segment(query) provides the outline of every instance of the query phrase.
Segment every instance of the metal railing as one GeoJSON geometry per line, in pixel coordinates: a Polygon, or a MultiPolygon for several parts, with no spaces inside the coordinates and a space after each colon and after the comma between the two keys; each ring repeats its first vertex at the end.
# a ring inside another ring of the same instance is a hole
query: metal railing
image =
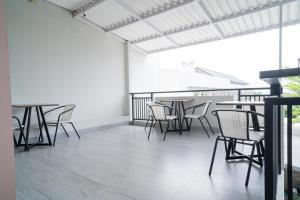
{"type": "Polygon", "coordinates": [[[265,199],[267,200],[276,199],[277,187],[277,181],[278,175],[281,171],[281,128],[279,125],[281,120],[278,116],[278,111],[280,111],[282,106],[287,106],[287,145],[286,143],[287,151],[287,189],[288,199],[291,200],[293,199],[293,184],[292,180],[293,176],[292,157],[293,154],[292,149],[292,107],[300,104],[300,97],[279,97],[275,98],[274,97],[270,98],[266,98],[265,101],[265,199]]]}
{"type": "Polygon", "coordinates": [[[186,95],[190,93],[190,96],[233,96],[235,100],[254,101],[263,101],[265,97],[270,96],[270,87],[261,87],[257,88],[229,88],[217,89],[189,90],[167,91],[162,91],[142,92],[130,93],[131,97],[131,120],[132,124],[135,120],[147,120],[148,118],[147,101],[154,101],[158,95],[162,96],[168,94],[176,94],[179,96],[184,94],[186,95]]]}

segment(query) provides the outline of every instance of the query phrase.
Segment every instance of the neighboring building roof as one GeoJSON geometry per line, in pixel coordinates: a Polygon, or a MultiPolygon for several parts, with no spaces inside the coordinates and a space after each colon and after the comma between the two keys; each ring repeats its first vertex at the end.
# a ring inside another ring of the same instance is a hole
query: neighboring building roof
{"type": "Polygon", "coordinates": [[[219,40],[272,29],[279,27],[279,18],[280,8],[282,5],[282,21],[283,25],[288,25],[295,24],[300,22],[300,0],[150,0],[56,0],[46,0],[70,10],[77,18],[104,30],[105,32],[110,33],[130,42],[134,47],[138,48],[147,53],[151,53],[208,42],[219,40]]]}
{"type": "Polygon", "coordinates": [[[210,70],[203,68],[195,67],[195,71],[196,73],[200,73],[204,75],[215,77],[216,77],[229,80],[231,84],[240,85],[246,85],[250,84],[246,82],[235,77],[234,76],[223,73],[218,72],[210,70]]]}

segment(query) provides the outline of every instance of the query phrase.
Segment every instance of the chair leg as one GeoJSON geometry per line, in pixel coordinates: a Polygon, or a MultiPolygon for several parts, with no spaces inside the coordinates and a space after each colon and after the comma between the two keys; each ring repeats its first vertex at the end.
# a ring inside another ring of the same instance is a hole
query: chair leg
{"type": "Polygon", "coordinates": [[[62,125],[64,124],[60,124],[62,127],[64,131],[68,138],[69,138],[69,135],[66,130],[64,126],[62,125]]]}
{"type": "Polygon", "coordinates": [[[146,124],[144,128],[146,131],[146,129],[148,125],[149,119],[150,121],[151,116],[149,116],[147,120],[146,124]]]}
{"type": "Polygon", "coordinates": [[[211,175],[213,167],[215,156],[218,143],[219,139],[219,135],[216,139],[213,152],[212,158],[209,171],[209,177],[211,175]]]}
{"type": "Polygon", "coordinates": [[[188,128],[188,130],[189,132],[192,124],[193,119],[191,118],[188,128]]]}
{"type": "Polygon", "coordinates": [[[150,128],[148,135],[148,140],[149,140],[151,132],[151,131],[153,127],[154,120],[152,118],[150,128]]]}
{"type": "Polygon", "coordinates": [[[248,168],[247,175],[245,183],[246,188],[248,185],[250,176],[252,165],[254,152],[256,144],[256,142],[253,143],[255,144],[253,144],[251,153],[250,158],[249,164],[248,168]]]}
{"type": "Polygon", "coordinates": [[[210,137],[203,123],[199,117],[199,120],[202,126],[205,131],[205,133],[206,133],[208,137],[210,137]]]}
{"type": "Polygon", "coordinates": [[[210,129],[214,135],[214,132],[212,128],[210,123],[206,117],[203,118],[207,121],[208,126],[209,124],[210,129]]]}
{"type": "Polygon", "coordinates": [[[157,121],[155,119],[153,126],[153,128],[155,128],[157,121]]]}
{"type": "Polygon", "coordinates": [[[72,126],[79,139],[81,139],[79,134],[74,125],[73,122],[69,122],[72,126]]]}
{"type": "Polygon", "coordinates": [[[170,123],[170,119],[167,124],[167,125],[164,136],[163,141],[165,141],[167,133],[169,128],[170,123]]]}
{"type": "Polygon", "coordinates": [[[262,140],[259,144],[260,144],[261,152],[263,158],[264,156],[264,145],[262,140]]]}
{"type": "Polygon", "coordinates": [[[163,133],[163,129],[162,126],[161,121],[159,121],[159,125],[160,127],[161,133],[163,133]]]}
{"type": "Polygon", "coordinates": [[[13,134],[14,144],[16,148],[17,146],[17,141],[15,135],[13,134]]]}
{"type": "Polygon", "coordinates": [[[257,143],[256,146],[258,158],[259,164],[260,162],[260,167],[263,167],[262,155],[261,154],[260,143],[257,143]]]}
{"type": "MultiPolygon", "coordinates": [[[[228,160],[230,156],[231,150],[232,152],[233,145],[233,141],[231,138],[228,142],[228,147],[227,148],[225,160],[228,161],[228,160]]],[[[226,142],[225,140],[224,142],[226,142]]]]}
{"type": "Polygon", "coordinates": [[[59,124],[58,122],[56,126],[55,133],[53,142],[53,146],[55,146],[57,133],[59,124]]]}

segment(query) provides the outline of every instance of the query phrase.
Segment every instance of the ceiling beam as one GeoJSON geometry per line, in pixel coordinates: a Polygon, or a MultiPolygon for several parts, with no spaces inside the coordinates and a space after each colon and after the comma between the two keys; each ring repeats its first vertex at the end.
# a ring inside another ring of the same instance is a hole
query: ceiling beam
{"type": "MultiPolygon", "coordinates": [[[[164,35],[167,36],[182,32],[189,30],[195,29],[198,28],[209,25],[210,24],[207,20],[206,22],[201,22],[189,25],[179,27],[175,29],[163,32],[164,35]]],[[[155,34],[155,35],[148,36],[146,37],[131,41],[132,44],[134,44],[142,42],[149,40],[155,39],[161,37],[159,34],[155,34]]]]}
{"type": "Polygon", "coordinates": [[[141,15],[140,15],[136,12],[130,7],[126,4],[125,4],[123,0],[113,0],[117,3],[122,7],[128,11],[130,13],[136,18],[140,21],[146,24],[157,32],[160,36],[161,37],[163,37],[173,44],[175,47],[179,47],[179,46],[175,41],[170,38],[166,36],[156,27],[151,23],[145,19],[143,19],[141,15]]]}
{"type": "MultiPolygon", "coordinates": [[[[211,19],[211,22],[199,22],[199,23],[188,26],[180,27],[176,29],[170,30],[163,33],[165,35],[170,35],[198,28],[211,25],[211,23],[215,24],[232,19],[244,16],[268,9],[280,6],[289,3],[297,1],[298,0],[279,0],[281,1],[272,2],[265,4],[264,4],[244,10],[242,10],[233,14],[224,16],[223,17],[215,18],[211,19]]],[[[154,35],[156,36],[151,36],[134,40],[132,43],[135,44],[139,43],[158,38],[161,36],[157,35],[154,35]]]]}
{"type": "Polygon", "coordinates": [[[212,16],[206,7],[203,3],[204,2],[202,2],[198,0],[194,0],[194,4],[203,12],[209,22],[210,26],[214,29],[217,35],[222,39],[224,39],[224,35],[221,30],[216,23],[215,24],[212,16]]]}
{"type": "Polygon", "coordinates": [[[75,17],[81,14],[83,14],[90,9],[104,2],[105,1],[107,0],[90,0],[90,1],[79,8],[72,12],[73,17],[75,17]]]}
{"type": "MultiPolygon", "coordinates": [[[[268,26],[253,30],[237,33],[235,33],[231,35],[225,36],[224,39],[227,39],[235,37],[242,36],[254,33],[263,32],[261,31],[266,31],[278,28],[279,26],[279,24],[273,24],[269,26],[268,26]]],[[[216,41],[223,40],[220,38],[213,38],[211,39],[189,43],[182,45],[179,46],[181,47],[186,47],[195,45],[200,44],[216,41]]],[[[149,54],[154,53],[155,53],[168,50],[176,49],[178,47],[169,47],[165,48],[162,48],[157,50],[147,51],[149,54]]],[[[291,25],[300,24],[300,20],[293,20],[295,21],[283,23],[283,27],[291,25]]]]}
{"type": "MultiPolygon", "coordinates": [[[[141,17],[139,18],[129,18],[121,22],[114,24],[109,27],[106,27],[106,31],[112,31],[129,25],[133,23],[135,23],[141,20],[145,20],[146,19],[163,13],[174,9],[191,3],[195,0],[176,0],[169,4],[165,4],[159,7],[155,8],[154,8],[151,10],[145,11],[144,13],[140,14],[136,13],[141,17]]],[[[124,3],[123,3],[124,5],[126,4],[124,3]]]]}

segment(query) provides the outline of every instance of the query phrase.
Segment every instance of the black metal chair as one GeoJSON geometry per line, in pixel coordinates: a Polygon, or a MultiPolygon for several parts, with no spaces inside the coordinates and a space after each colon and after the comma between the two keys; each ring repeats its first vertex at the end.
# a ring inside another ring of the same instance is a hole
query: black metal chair
{"type": "Polygon", "coordinates": [[[253,115],[257,117],[265,117],[262,114],[251,111],[239,109],[218,109],[211,112],[217,117],[217,119],[221,134],[216,138],[211,163],[209,171],[209,175],[211,175],[218,141],[224,141],[226,152],[226,161],[237,159],[249,159],[249,164],[245,184],[245,186],[248,186],[252,165],[253,162],[261,167],[263,166],[262,156],[263,158],[263,147],[264,131],[254,131],[249,128],[249,118],[253,115]],[[246,155],[236,150],[236,144],[248,145],[252,147],[250,155],[246,155]],[[257,149],[257,155],[254,155],[254,150],[257,149]],[[229,154],[237,154],[233,156],[229,154]],[[253,159],[258,157],[258,160],[253,159]]]}
{"type": "Polygon", "coordinates": [[[14,142],[15,146],[19,146],[17,145],[19,144],[23,141],[22,140],[23,137],[25,143],[24,127],[21,123],[19,118],[15,116],[12,116],[12,117],[16,122],[17,123],[13,125],[13,131],[17,131],[20,132],[19,139],[21,141],[17,141],[17,140],[14,134],[13,135],[14,142]]]}
{"type": "Polygon", "coordinates": [[[64,124],[71,124],[71,125],[73,128],[79,139],[80,139],[80,136],[73,123],[73,122],[69,120],[71,119],[73,111],[74,110],[76,106],[73,104],[69,104],[71,105],[66,105],[57,107],[53,109],[49,110],[44,113],[45,115],[45,116],[52,112],[56,111],[60,111],[57,119],[56,121],[48,121],[46,122],[47,126],[54,126],[56,127],[55,132],[53,143],[53,146],[55,146],[56,138],[59,125],[60,124],[68,138],[69,136],[69,135],[64,126],[64,124]],[[63,110],[61,111],[59,110],[63,110]]]}
{"type": "MultiPolygon", "coordinates": [[[[185,109],[185,113],[187,113],[187,111],[192,109],[192,113],[185,114],[184,118],[187,120],[188,119],[190,119],[190,123],[188,125],[188,130],[190,130],[192,123],[193,119],[198,119],[200,122],[204,130],[208,137],[210,137],[202,121],[202,119],[206,121],[209,127],[213,134],[214,134],[214,132],[206,116],[209,108],[212,102],[210,101],[208,101],[208,102],[195,105],[191,107],[185,109]],[[197,111],[195,110],[203,108],[201,113],[194,112],[197,111]]],[[[181,122],[184,123],[184,120],[181,122]]]]}
{"type": "MultiPolygon", "coordinates": [[[[167,125],[164,136],[163,141],[165,141],[169,126],[172,121],[177,119],[177,116],[175,115],[170,115],[170,110],[175,110],[175,113],[177,113],[176,109],[172,107],[168,106],[158,103],[154,104],[149,104],[147,105],[151,111],[152,115],[152,118],[150,128],[148,135],[148,138],[149,140],[150,136],[152,128],[154,128],[156,124],[156,122],[158,122],[160,123],[161,131],[162,129],[161,122],[167,122],[167,125]]],[[[180,129],[181,131],[181,128],[180,129]]]]}

